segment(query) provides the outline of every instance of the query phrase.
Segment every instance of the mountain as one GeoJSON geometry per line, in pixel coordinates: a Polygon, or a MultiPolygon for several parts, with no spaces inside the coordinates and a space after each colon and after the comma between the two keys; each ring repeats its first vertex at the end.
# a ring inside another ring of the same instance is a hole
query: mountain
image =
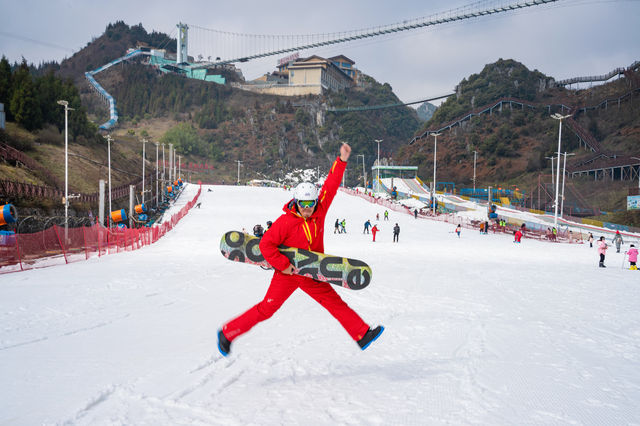
{"type": "MultiPolygon", "coordinates": [[[[208,164],[215,172],[194,172],[192,178],[209,182],[236,181],[238,160],[242,162],[242,181],[256,178],[278,178],[295,169],[319,167],[321,174],[337,153],[342,141],[350,143],[355,153],[364,155],[356,164],[363,160],[367,169],[378,155],[374,139],[383,139],[381,154],[388,157],[414,135],[420,123],[413,108],[401,107],[365,111],[328,112],[327,108],[363,107],[401,103],[388,83],[381,84],[363,73],[361,85],[340,93],[330,92],[322,96],[282,97],[255,94],[224,85],[185,78],[179,75],[159,73],[138,58],[100,73],[96,78],[115,99],[120,117],[117,128],[112,131],[112,161],[116,158],[119,169],[112,177],[119,184],[128,184],[141,170],[142,139],[146,138],[152,142],[173,143],[181,155],[183,163],[208,164]]],[[[31,66],[32,78],[54,72],[58,79],[75,84],[77,100],[76,112],[80,103],[95,124],[103,123],[109,117],[106,105],[85,80],[84,73],[124,55],[129,48],[141,45],[175,51],[175,41],[165,34],[149,33],[140,25],[129,26],[121,21],[108,25],[103,35],[92,40],[81,50],[60,64],[47,64],[37,70],[31,66]]],[[[55,114],[55,126],[25,134],[20,126],[10,121],[5,135],[0,138],[15,147],[28,146],[23,153],[49,170],[58,183],[64,180],[64,158],[61,148],[64,114],[54,98],[49,107],[55,114]]],[[[70,151],[74,153],[73,167],[69,170],[72,191],[85,193],[97,191],[97,180],[104,177],[107,159],[105,141],[94,132],[95,138],[86,137],[82,142],[70,137],[70,151]]],[[[54,185],[41,175],[26,169],[16,172],[18,163],[11,163],[7,169],[0,169],[0,178],[13,177],[37,185],[54,185]]],[[[347,182],[354,185],[361,177],[361,168],[355,166],[347,171],[347,182]]],[[[147,161],[151,161],[155,153],[147,149],[147,161]]],[[[76,120],[81,114],[72,112],[69,120],[76,120]]]]}
{"type": "Polygon", "coordinates": [[[428,102],[425,102],[419,106],[416,110],[418,117],[421,121],[426,122],[430,120],[437,108],[438,107],[428,102]]]}
{"type": "MultiPolygon", "coordinates": [[[[549,116],[556,112],[567,112],[563,105],[576,112],[571,120],[566,121],[562,134],[562,150],[575,155],[567,160],[567,169],[597,161],[612,161],[616,158],[636,156],[640,153],[640,117],[638,113],[639,71],[630,71],[622,78],[584,90],[571,90],[556,86],[553,79],[538,71],[531,71],[515,60],[502,60],[486,65],[482,71],[461,81],[456,88],[456,95],[449,98],[437,109],[433,116],[416,134],[413,143],[402,148],[393,159],[398,163],[419,166],[419,175],[425,180],[432,181],[434,138],[428,134],[439,130],[437,167],[438,181],[455,182],[457,186],[473,186],[474,152],[477,151],[476,186],[518,186],[530,194],[536,190],[542,172],[542,183],[551,180],[551,163],[544,157],[552,157],[557,150],[558,122],[549,116]],[[596,152],[586,148],[577,135],[595,146],[596,152]]],[[[594,181],[593,176],[570,179],[568,184],[576,187],[590,204],[604,210],[626,209],[625,203],[629,181],[594,181]]]]}

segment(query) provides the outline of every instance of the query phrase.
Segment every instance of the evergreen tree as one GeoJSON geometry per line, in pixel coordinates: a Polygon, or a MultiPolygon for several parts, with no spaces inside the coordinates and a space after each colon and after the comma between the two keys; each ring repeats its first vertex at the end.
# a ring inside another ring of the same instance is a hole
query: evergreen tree
{"type": "Polygon", "coordinates": [[[9,121],[13,121],[13,117],[11,113],[10,114],[9,103],[11,98],[12,90],[12,78],[11,67],[8,61],[4,55],[0,61],[0,103],[4,103],[5,107],[6,119],[9,121]]]}
{"type": "Polygon", "coordinates": [[[23,60],[23,62],[13,75],[13,91],[10,103],[10,110],[17,123],[26,129],[31,131],[42,127],[42,115],[40,105],[37,98],[35,88],[26,60],[23,60]]]}

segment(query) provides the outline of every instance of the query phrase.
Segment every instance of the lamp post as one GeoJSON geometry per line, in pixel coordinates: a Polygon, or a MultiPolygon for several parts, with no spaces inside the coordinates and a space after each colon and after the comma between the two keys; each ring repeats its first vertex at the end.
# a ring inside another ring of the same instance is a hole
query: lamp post
{"type": "Polygon", "coordinates": [[[363,171],[363,186],[366,193],[366,176],[365,165],[364,154],[358,154],[357,157],[362,157],[363,171]]]}
{"type": "Polygon", "coordinates": [[[172,173],[173,171],[173,144],[169,143],[169,180],[171,184],[172,186],[174,181],[172,173]]]}
{"type": "Polygon", "coordinates": [[[554,119],[559,120],[560,124],[559,125],[558,150],[558,157],[556,179],[555,204],[554,202],[554,226],[557,230],[557,222],[559,198],[559,179],[561,147],[561,143],[562,123],[563,120],[570,117],[572,115],[567,115],[563,116],[557,113],[550,116],[554,119]]]}
{"type": "Polygon", "coordinates": [[[141,196],[142,204],[144,204],[145,200],[145,188],[146,190],[145,183],[145,148],[146,142],[147,142],[145,138],[143,138],[143,144],[142,165],[142,192],[141,196]]]}
{"type": "Polygon", "coordinates": [[[555,157],[551,156],[553,157],[545,157],[545,159],[547,159],[551,160],[551,164],[552,180],[552,184],[554,180],[554,168],[553,163],[555,159],[555,157]]]}
{"type": "Polygon", "coordinates": [[[68,111],[73,109],[68,106],[68,101],[64,100],[59,100],[56,102],[60,105],[64,106],[65,116],[65,198],[64,202],[65,206],[65,244],[67,243],[68,237],[68,204],[69,206],[68,197],[68,111]]]}
{"type": "Polygon", "coordinates": [[[564,207],[564,189],[565,185],[566,165],[566,158],[567,156],[576,155],[573,153],[567,154],[567,152],[564,152],[564,156],[563,175],[562,186],[561,203],[560,216],[563,217],[564,207]]]}
{"type": "Polygon", "coordinates": [[[163,165],[162,174],[163,188],[163,192],[164,194],[166,184],[165,182],[166,178],[165,176],[166,170],[165,151],[165,145],[163,142],[162,147],[162,151],[163,165]]]}
{"type": "Polygon", "coordinates": [[[109,220],[108,218],[109,225],[109,229],[111,226],[111,217],[112,207],[111,186],[111,162],[110,147],[111,139],[112,139],[110,135],[107,135],[108,147],[108,181],[109,203],[109,220]]]}
{"type": "Polygon", "coordinates": [[[475,198],[476,180],[476,165],[477,155],[477,151],[474,150],[474,165],[473,184],[473,190],[474,196],[475,198]]]}
{"type": "Polygon", "coordinates": [[[434,167],[433,184],[432,199],[433,197],[432,206],[432,210],[434,217],[435,215],[435,208],[436,202],[435,204],[436,199],[435,195],[436,191],[436,168],[437,164],[436,160],[437,148],[437,136],[441,135],[439,134],[441,133],[432,133],[432,136],[434,136],[434,167]]]}
{"type": "Polygon", "coordinates": [[[155,141],[156,151],[156,160],[155,164],[156,168],[156,189],[155,194],[156,194],[155,199],[155,203],[156,207],[158,205],[159,197],[158,191],[159,187],[158,183],[159,173],[159,163],[158,165],[159,159],[159,143],[155,141]]]}
{"type": "Polygon", "coordinates": [[[377,157],[377,171],[376,184],[376,188],[380,189],[379,188],[378,186],[379,184],[379,177],[380,157],[380,143],[384,142],[382,141],[384,140],[373,140],[378,144],[377,157]]]}

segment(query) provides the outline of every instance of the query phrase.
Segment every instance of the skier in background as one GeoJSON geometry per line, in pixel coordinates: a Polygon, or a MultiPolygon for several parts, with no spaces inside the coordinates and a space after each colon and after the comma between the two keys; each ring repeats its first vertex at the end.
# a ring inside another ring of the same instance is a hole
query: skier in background
{"type": "Polygon", "coordinates": [[[633,244],[632,245],[631,243],[630,248],[627,252],[629,258],[630,266],[629,270],[638,270],[637,266],[636,265],[638,253],[638,251],[633,244]]]}
{"type": "Polygon", "coordinates": [[[590,245],[591,249],[593,246],[593,244],[594,238],[592,234],[593,233],[589,233],[588,241],[590,245]]]}
{"type": "Polygon", "coordinates": [[[341,233],[339,227],[340,227],[340,223],[339,219],[336,219],[335,223],[334,234],[337,233],[341,233]]]}
{"type": "Polygon", "coordinates": [[[458,224],[455,230],[456,234],[457,234],[458,238],[460,238],[461,230],[461,226],[462,225],[458,224]]]}
{"type": "Polygon", "coordinates": [[[346,219],[343,219],[340,223],[341,229],[341,233],[346,233],[346,219]]]}
{"type": "Polygon", "coordinates": [[[369,234],[369,228],[371,227],[371,223],[370,220],[368,220],[364,223],[364,227],[363,234],[365,233],[369,234]]]}
{"type": "Polygon", "coordinates": [[[263,236],[264,232],[264,230],[261,224],[256,224],[253,228],[253,233],[256,237],[260,238],[263,236]]]}
{"type": "Polygon", "coordinates": [[[614,243],[616,247],[616,252],[619,253],[620,251],[620,247],[623,243],[623,239],[618,229],[616,232],[616,234],[612,240],[612,243],[614,243]]]}
{"type": "Polygon", "coordinates": [[[398,223],[396,223],[393,229],[393,242],[400,242],[398,241],[399,239],[400,228],[398,224],[398,223]]]}
{"type": "Polygon", "coordinates": [[[598,251],[600,258],[599,267],[606,267],[604,264],[605,256],[608,246],[605,241],[605,237],[601,236],[598,242],[598,251]]]}
{"type": "Polygon", "coordinates": [[[389,220],[389,214],[388,210],[385,210],[384,215],[384,220],[387,221],[389,220]]]}
{"type": "Polygon", "coordinates": [[[416,209],[414,209],[414,218],[417,219],[418,214],[418,210],[416,209]]]}
{"type": "Polygon", "coordinates": [[[519,229],[517,229],[514,233],[514,243],[521,243],[522,233],[523,232],[519,229]]]}
{"type": "Polygon", "coordinates": [[[301,183],[296,187],[293,198],[283,208],[284,213],[273,223],[272,228],[262,237],[259,247],[263,256],[275,269],[271,282],[263,300],[238,317],[224,324],[218,332],[218,349],[224,357],[230,353],[231,344],[236,338],[247,332],[257,324],[269,318],[276,312],[295,290],[301,289],[331,313],[363,351],[385,330],[381,325],[371,329],[340,297],[331,284],[314,280],[308,277],[293,274],[294,268],[287,257],[277,249],[281,245],[324,253],[323,231],[326,215],[339,187],[351,150],[350,146],[345,143],[340,147],[340,155],[333,164],[323,186],[320,191],[312,184],[308,182],[301,183]]]}
{"type": "Polygon", "coordinates": [[[377,224],[375,224],[371,230],[373,237],[373,242],[377,241],[376,240],[376,234],[379,230],[377,226],[377,224]]]}

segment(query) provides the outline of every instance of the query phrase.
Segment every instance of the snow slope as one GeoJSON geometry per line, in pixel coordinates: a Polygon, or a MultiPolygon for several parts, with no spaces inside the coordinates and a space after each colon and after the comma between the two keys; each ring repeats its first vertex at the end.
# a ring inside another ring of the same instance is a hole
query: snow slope
{"type": "Polygon", "coordinates": [[[382,230],[375,244],[361,229],[366,219],[374,219],[378,208],[359,198],[339,193],[327,218],[325,245],[328,252],[366,260],[373,268],[373,284],[361,291],[337,290],[370,325],[383,324],[387,330],[363,353],[331,316],[302,292],[295,292],[277,314],[234,342],[230,358],[219,356],[214,335],[221,324],[261,300],[272,273],[225,260],[217,250],[221,233],[276,219],[291,194],[280,189],[214,186],[212,193],[203,188],[201,209],[194,209],[158,243],[138,250],[61,266],[0,276],[0,424],[145,424],[162,425],[189,424],[327,424],[640,424],[640,273],[621,269],[623,255],[609,249],[605,269],[597,268],[597,253],[586,245],[552,244],[527,240],[517,246],[505,235],[482,235],[465,229],[459,240],[449,225],[390,212],[391,221],[377,223],[382,230]],[[333,222],[346,217],[348,234],[333,234],[333,222]],[[400,243],[392,244],[392,225],[397,222],[401,226],[400,243]]]}

